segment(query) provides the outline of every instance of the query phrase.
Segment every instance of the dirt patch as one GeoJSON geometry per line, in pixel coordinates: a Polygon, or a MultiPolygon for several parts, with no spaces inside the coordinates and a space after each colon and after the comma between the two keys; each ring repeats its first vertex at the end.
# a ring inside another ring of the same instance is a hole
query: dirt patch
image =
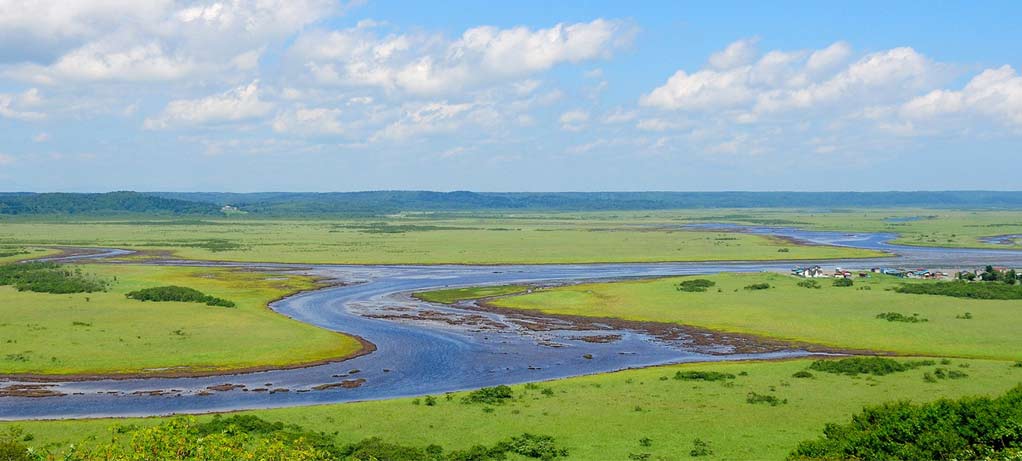
{"type": "MultiPolygon", "coordinates": [[[[712,355],[755,354],[797,349],[815,353],[894,355],[894,353],[838,348],[802,342],[782,340],[747,334],[716,331],[682,324],[626,320],[614,318],[577,316],[542,313],[534,311],[503,308],[482,301],[462,308],[476,309],[503,315],[509,320],[524,328],[536,331],[573,330],[584,331],[615,330],[633,331],[647,334],[661,340],[675,343],[698,352],[712,355]]],[[[613,340],[621,339],[619,334],[584,336],[580,335],[571,339],[599,338],[591,342],[596,342],[616,336],[613,340]]]]}
{"type": "Polygon", "coordinates": [[[443,323],[455,326],[463,326],[479,328],[502,329],[506,326],[482,315],[463,315],[447,313],[430,310],[422,310],[409,313],[396,314],[388,313],[370,313],[362,314],[362,316],[369,318],[398,321],[430,321],[443,323]]]}
{"type": "Polygon", "coordinates": [[[0,387],[0,397],[24,397],[33,398],[56,397],[67,395],[49,388],[54,385],[34,384],[16,384],[4,387],[0,387]]]}
{"type": "Polygon", "coordinates": [[[337,388],[351,389],[360,387],[367,381],[362,378],[352,380],[345,380],[338,383],[330,383],[313,386],[312,389],[319,391],[337,388]]]}
{"type": "Polygon", "coordinates": [[[208,390],[222,392],[230,391],[236,389],[245,388],[246,386],[242,384],[234,384],[226,383],[224,384],[209,386],[205,388],[208,390]]]}
{"type": "Polygon", "coordinates": [[[594,335],[576,336],[570,337],[567,339],[583,341],[590,343],[610,343],[618,341],[623,337],[619,334],[611,334],[609,335],[594,335]]]}

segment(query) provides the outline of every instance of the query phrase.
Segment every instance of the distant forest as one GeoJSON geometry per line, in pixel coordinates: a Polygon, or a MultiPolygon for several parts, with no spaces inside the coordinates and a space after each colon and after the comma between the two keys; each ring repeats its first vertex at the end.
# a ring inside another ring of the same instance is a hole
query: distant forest
{"type": "Polygon", "coordinates": [[[364,215],[368,216],[405,211],[585,211],[726,208],[814,208],[823,210],[853,207],[990,208],[1022,209],[1022,192],[973,191],[909,192],[608,192],[500,193],[406,191],[369,191],[337,193],[233,193],[115,192],[94,194],[70,193],[0,193],[0,214],[17,215],[157,214],[170,215],[218,215],[222,206],[229,205],[255,216],[364,215]]]}

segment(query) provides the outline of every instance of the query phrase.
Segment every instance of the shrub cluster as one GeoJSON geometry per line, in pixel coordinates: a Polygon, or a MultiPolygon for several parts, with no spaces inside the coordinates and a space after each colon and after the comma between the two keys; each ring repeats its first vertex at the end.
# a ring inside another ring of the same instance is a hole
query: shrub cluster
{"type": "Polygon", "coordinates": [[[148,301],[163,302],[167,301],[203,303],[210,306],[228,307],[231,308],[235,307],[235,303],[228,300],[207,295],[197,290],[191,288],[176,286],[162,286],[133,291],[126,294],[126,297],[142,301],[148,301]]]}
{"type": "Polygon", "coordinates": [[[725,373],[712,371],[677,371],[673,378],[677,380],[702,381],[722,381],[735,379],[735,375],[729,373],[725,373]]]}
{"type": "Polygon", "coordinates": [[[886,312],[875,315],[877,319],[883,319],[892,322],[919,323],[924,322],[928,322],[928,319],[919,317],[919,314],[915,313],[910,316],[895,312],[886,312]]]}
{"type": "Polygon", "coordinates": [[[54,263],[44,262],[19,263],[0,265],[0,285],[12,285],[19,291],[27,291],[60,294],[97,292],[106,290],[110,284],[106,281],[84,273],[77,267],[71,268],[54,263]]]}
{"type": "Polygon", "coordinates": [[[821,459],[1019,459],[1022,455],[1022,432],[1018,423],[1022,420],[1022,386],[1018,386],[999,398],[969,397],[958,400],[945,399],[923,404],[901,402],[866,408],[847,424],[826,424],[821,438],[800,443],[788,458],[798,460],[821,459]]]}
{"type": "Polygon", "coordinates": [[[889,358],[877,357],[851,357],[838,360],[817,360],[808,367],[812,370],[829,373],[850,375],[867,374],[881,376],[897,372],[901,372],[925,366],[935,365],[935,361],[929,360],[900,362],[889,358]]]}
{"type": "Polygon", "coordinates": [[[692,292],[705,292],[709,288],[715,286],[715,282],[707,279],[694,279],[690,280],[686,280],[681,282],[676,285],[676,289],[679,291],[692,292]]]}
{"type": "Polygon", "coordinates": [[[771,288],[771,286],[767,283],[758,283],[754,284],[748,285],[743,288],[746,290],[763,290],[771,288]]]}
{"type": "Polygon", "coordinates": [[[854,283],[852,279],[846,278],[838,278],[833,281],[833,286],[838,287],[850,287],[854,285],[854,283]]]}
{"type": "Polygon", "coordinates": [[[98,445],[90,443],[72,444],[65,452],[55,453],[28,450],[20,433],[0,434],[0,460],[33,461],[45,459],[61,459],[67,461],[93,461],[117,459],[191,459],[232,461],[239,459],[254,459],[306,461],[361,461],[376,460],[399,461],[494,461],[507,459],[509,455],[534,459],[551,460],[568,456],[568,450],[557,445],[553,437],[526,433],[503,440],[491,446],[477,445],[467,449],[447,452],[438,445],[419,447],[389,443],[378,437],[368,438],[352,444],[338,444],[336,435],[307,430],[298,425],[267,421],[252,415],[237,415],[226,417],[218,415],[201,424],[193,417],[181,417],[151,427],[115,426],[113,440],[98,445]]]}
{"type": "Polygon", "coordinates": [[[805,288],[816,289],[821,288],[821,286],[816,280],[809,279],[798,282],[798,286],[805,288]]]}
{"type": "Polygon", "coordinates": [[[471,404],[479,403],[491,405],[498,405],[514,398],[513,390],[508,385],[500,385],[493,387],[485,387],[471,392],[462,398],[462,403],[471,404]]]}
{"type": "Polygon", "coordinates": [[[1011,285],[1003,283],[973,283],[961,281],[905,284],[895,289],[898,293],[936,295],[977,299],[996,299],[1005,300],[1022,299],[1022,284],[1011,285]]]}
{"type": "Polygon", "coordinates": [[[782,404],[787,404],[787,399],[780,399],[775,396],[767,394],[759,394],[755,392],[749,392],[747,395],[746,402],[750,404],[766,404],[772,406],[776,406],[782,404]]]}

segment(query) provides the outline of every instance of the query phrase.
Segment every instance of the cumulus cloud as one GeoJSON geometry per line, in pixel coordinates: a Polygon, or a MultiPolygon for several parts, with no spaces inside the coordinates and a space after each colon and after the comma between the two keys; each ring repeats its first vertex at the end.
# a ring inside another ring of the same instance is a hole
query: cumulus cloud
{"type": "Polygon", "coordinates": [[[212,75],[225,70],[251,71],[256,65],[260,51],[273,41],[287,37],[338,9],[338,3],[328,0],[229,0],[211,1],[161,0],[142,2],[118,0],[38,1],[0,0],[0,36],[26,34],[39,37],[35,42],[45,44],[49,36],[52,49],[39,53],[53,58],[11,55],[2,60],[3,50],[0,46],[0,62],[8,61],[6,73],[15,78],[49,84],[71,81],[148,81],[175,80],[198,74],[212,75]]]}
{"type": "Polygon", "coordinates": [[[979,115],[991,118],[1002,123],[1022,127],[1022,76],[1011,66],[1006,65],[999,68],[985,70],[973,78],[959,91],[941,89],[932,91],[907,102],[900,107],[899,114],[907,118],[917,120],[935,118],[947,115],[979,115]]]}
{"type": "Polygon", "coordinates": [[[746,52],[750,46],[746,40],[731,45],[712,59],[711,67],[690,73],[680,69],[661,86],[640,97],[640,105],[668,110],[697,111],[729,109],[751,112],[745,118],[754,117],[758,114],[784,111],[814,109],[848,102],[861,105],[887,103],[900,100],[933,88],[949,79],[951,75],[949,66],[937,63],[906,46],[868,54],[850,64],[846,64],[851,52],[850,47],[842,41],[815,51],[771,51],[761,56],[750,58],[746,52]]]}
{"type": "Polygon", "coordinates": [[[143,126],[147,129],[164,129],[180,126],[193,126],[214,123],[239,121],[264,116],[272,110],[273,104],[261,100],[259,96],[259,86],[257,80],[252,83],[232,89],[223,93],[199,99],[184,99],[170,101],[162,113],[158,117],[146,119],[143,126]]]}
{"type": "Polygon", "coordinates": [[[563,63],[577,63],[607,56],[629,36],[628,27],[621,22],[599,19],[586,23],[560,24],[544,29],[531,29],[526,27],[500,28],[485,26],[468,29],[454,41],[435,34],[391,34],[380,37],[374,24],[358,26],[352,29],[331,31],[317,30],[302,34],[291,49],[292,59],[300,63],[314,81],[322,84],[368,86],[423,95],[443,94],[498,81],[508,81],[546,70],[563,63]]]}
{"type": "Polygon", "coordinates": [[[725,70],[749,64],[756,58],[757,54],[756,45],[759,39],[755,38],[737,40],[723,50],[712,54],[709,59],[709,63],[711,67],[721,70],[725,70]]]}

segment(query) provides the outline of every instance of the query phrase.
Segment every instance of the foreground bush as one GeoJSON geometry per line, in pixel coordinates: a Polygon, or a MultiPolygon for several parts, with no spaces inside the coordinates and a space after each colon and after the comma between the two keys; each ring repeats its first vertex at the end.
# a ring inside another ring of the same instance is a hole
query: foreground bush
{"type": "Polygon", "coordinates": [[[142,301],[151,301],[162,302],[167,301],[204,303],[211,306],[230,307],[235,307],[235,303],[228,300],[207,295],[197,290],[191,288],[176,286],[165,286],[161,287],[148,288],[127,293],[126,297],[142,301]]]}
{"type": "Polygon", "coordinates": [[[976,397],[957,400],[943,400],[919,405],[901,402],[866,408],[847,424],[827,424],[823,431],[823,437],[816,440],[801,442],[788,459],[860,459],[864,460],[881,459],[927,460],[936,459],[984,459],[1013,460],[1022,459],[1022,385],[997,398],[976,397]]]}
{"type": "Polygon", "coordinates": [[[27,291],[60,294],[97,292],[106,290],[109,285],[107,281],[86,274],[76,267],[72,269],[55,263],[40,262],[0,265],[0,285],[12,285],[19,291],[27,291]]]}
{"type": "Polygon", "coordinates": [[[112,439],[104,443],[83,442],[71,445],[64,451],[45,453],[30,451],[20,440],[21,432],[12,432],[7,436],[0,435],[0,461],[41,461],[45,459],[59,459],[65,461],[154,460],[229,461],[239,460],[312,461],[494,461],[507,460],[509,455],[533,459],[550,460],[567,456],[569,452],[565,448],[557,446],[553,437],[526,433],[503,440],[491,446],[476,445],[464,450],[446,452],[438,445],[418,447],[390,443],[378,437],[368,438],[353,444],[336,443],[336,434],[309,431],[297,425],[266,421],[255,416],[239,415],[224,417],[218,415],[209,421],[200,424],[194,417],[180,417],[152,427],[114,426],[112,439]]]}

